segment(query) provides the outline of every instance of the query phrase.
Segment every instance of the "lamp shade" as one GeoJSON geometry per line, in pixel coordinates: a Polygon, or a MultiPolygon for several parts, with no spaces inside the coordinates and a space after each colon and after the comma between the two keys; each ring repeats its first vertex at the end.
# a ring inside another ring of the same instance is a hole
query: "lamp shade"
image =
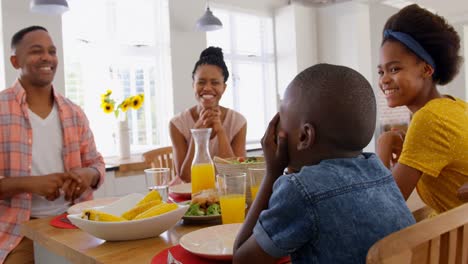
{"type": "Polygon", "coordinates": [[[221,29],[223,25],[221,21],[216,17],[213,14],[209,7],[207,7],[206,11],[203,16],[199,19],[198,20],[196,24],[197,29],[203,31],[211,31],[221,29]]]}
{"type": "Polygon", "coordinates": [[[39,13],[48,14],[61,14],[65,12],[69,9],[68,4],[66,0],[31,0],[30,5],[30,7],[31,11],[39,13]]]}

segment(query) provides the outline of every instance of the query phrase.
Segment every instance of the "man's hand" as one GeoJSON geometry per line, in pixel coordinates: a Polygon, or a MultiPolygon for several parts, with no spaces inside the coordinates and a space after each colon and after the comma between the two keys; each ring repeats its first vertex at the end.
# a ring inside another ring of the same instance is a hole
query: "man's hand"
{"type": "Polygon", "coordinates": [[[261,141],[263,151],[266,163],[267,171],[267,175],[278,177],[282,175],[285,169],[289,163],[288,148],[287,141],[287,134],[279,129],[279,124],[280,118],[278,112],[270,122],[266,131],[261,141]]]}
{"type": "Polygon", "coordinates": [[[35,176],[31,177],[31,188],[32,192],[44,197],[48,200],[52,201],[56,199],[61,195],[60,190],[64,183],[64,182],[73,177],[67,173],[53,173],[48,175],[40,176],[35,176]]]}
{"type": "Polygon", "coordinates": [[[73,203],[75,199],[79,198],[88,188],[91,188],[94,182],[94,178],[96,177],[95,173],[98,173],[94,169],[86,168],[79,168],[68,172],[68,174],[72,176],[71,178],[64,182],[63,189],[65,193],[65,200],[70,201],[73,203]]]}

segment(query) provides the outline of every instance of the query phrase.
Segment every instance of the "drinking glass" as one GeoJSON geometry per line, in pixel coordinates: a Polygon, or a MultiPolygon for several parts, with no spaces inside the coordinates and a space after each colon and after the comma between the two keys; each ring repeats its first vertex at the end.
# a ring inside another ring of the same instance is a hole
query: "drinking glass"
{"type": "Polygon", "coordinates": [[[239,173],[237,174],[227,174],[217,175],[218,190],[220,197],[220,201],[222,221],[223,224],[236,223],[241,223],[245,220],[246,192],[246,173],[239,173]]]}
{"type": "Polygon", "coordinates": [[[168,168],[151,168],[149,169],[145,169],[144,171],[145,173],[145,177],[146,185],[150,191],[155,190],[159,192],[163,201],[167,202],[168,196],[168,187],[170,175],[170,169],[168,168]],[[147,182],[150,181],[150,183],[147,182]]]}
{"type": "Polygon", "coordinates": [[[266,172],[266,169],[264,168],[248,168],[248,171],[250,183],[250,188],[252,200],[252,203],[255,199],[257,194],[261,183],[266,172]]]}

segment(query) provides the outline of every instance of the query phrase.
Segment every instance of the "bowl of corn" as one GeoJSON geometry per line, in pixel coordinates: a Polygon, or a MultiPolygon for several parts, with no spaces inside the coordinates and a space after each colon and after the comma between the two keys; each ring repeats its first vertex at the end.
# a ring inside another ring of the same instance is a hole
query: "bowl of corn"
{"type": "Polygon", "coordinates": [[[81,213],[68,215],[68,219],[76,226],[82,230],[98,238],[109,241],[121,241],[156,237],[173,226],[180,220],[187,210],[189,206],[163,202],[157,191],[152,191],[145,195],[137,193],[130,194],[106,206],[95,208],[84,209],[81,213]]]}

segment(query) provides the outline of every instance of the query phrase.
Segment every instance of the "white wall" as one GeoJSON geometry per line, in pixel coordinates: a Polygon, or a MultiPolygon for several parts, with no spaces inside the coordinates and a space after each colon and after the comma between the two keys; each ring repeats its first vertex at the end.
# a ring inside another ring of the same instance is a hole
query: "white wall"
{"type": "Polygon", "coordinates": [[[274,15],[275,19],[276,52],[277,62],[278,94],[282,97],[287,86],[298,73],[311,66],[317,63],[317,40],[316,9],[312,7],[308,7],[296,4],[293,4],[277,9],[274,15]]]}
{"type": "Polygon", "coordinates": [[[2,7],[2,28],[3,48],[2,50],[4,54],[2,63],[5,70],[5,79],[4,83],[0,83],[3,87],[8,87],[16,80],[18,75],[15,69],[11,65],[9,60],[10,50],[10,46],[11,36],[19,30],[25,27],[33,25],[39,25],[45,27],[49,32],[57,48],[57,55],[59,59],[59,63],[55,77],[54,84],[55,88],[62,93],[64,93],[64,84],[65,86],[63,65],[64,65],[63,57],[62,32],[62,25],[60,16],[53,16],[31,13],[29,10],[29,0],[6,0],[1,1],[2,7]]]}
{"type": "Polygon", "coordinates": [[[454,80],[444,87],[440,87],[439,91],[444,94],[449,94],[462,99],[467,99],[466,87],[467,87],[465,68],[466,62],[466,57],[465,53],[466,49],[465,47],[466,43],[466,37],[468,37],[465,33],[465,26],[462,24],[453,24],[455,30],[459,33],[461,40],[461,48],[460,53],[465,59],[465,63],[462,64],[458,75],[454,79],[454,80]]]}
{"type": "Polygon", "coordinates": [[[317,63],[318,59],[317,50],[318,48],[317,43],[318,39],[317,24],[317,15],[316,8],[303,6],[302,5],[294,4],[295,16],[296,45],[297,57],[297,67],[298,73],[313,65],[317,63]]]}
{"type": "Polygon", "coordinates": [[[320,62],[343,65],[354,69],[358,71],[371,81],[371,59],[372,55],[370,52],[370,22],[368,4],[352,2],[343,3],[329,6],[318,9],[318,46],[318,58],[320,62]]]}
{"type": "Polygon", "coordinates": [[[200,0],[169,0],[170,20],[170,27],[172,64],[174,107],[174,113],[178,113],[189,107],[193,106],[196,102],[194,98],[191,75],[194,65],[198,59],[202,50],[206,48],[206,33],[195,31],[195,24],[198,18],[202,16],[205,8],[205,2],[200,0]]]}
{"type": "Polygon", "coordinates": [[[276,46],[277,68],[278,92],[281,98],[283,97],[284,91],[288,85],[298,72],[297,62],[296,41],[296,33],[294,29],[295,27],[294,10],[294,6],[291,5],[278,9],[275,15],[275,26],[276,46]]]}

